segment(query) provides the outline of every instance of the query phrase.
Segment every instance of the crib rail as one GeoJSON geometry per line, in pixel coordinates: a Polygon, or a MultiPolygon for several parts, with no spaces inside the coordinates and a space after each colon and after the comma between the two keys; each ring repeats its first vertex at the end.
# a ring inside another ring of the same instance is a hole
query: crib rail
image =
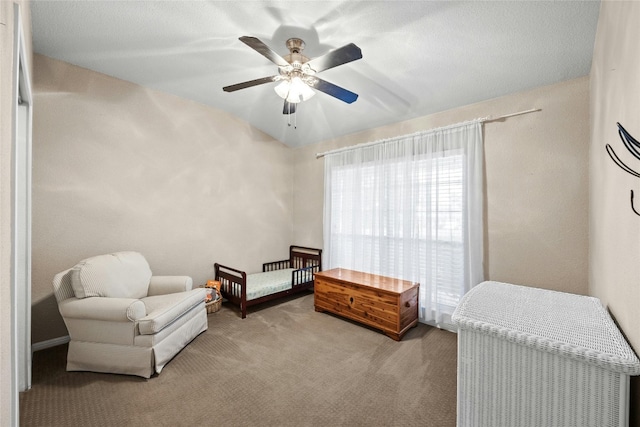
{"type": "Polygon", "coordinates": [[[292,287],[303,285],[308,285],[313,283],[315,273],[320,271],[320,265],[313,265],[308,267],[297,269],[292,272],[292,287]]]}
{"type": "Polygon", "coordinates": [[[313,271],[321,271],[321,258],[322,250],[318,249],[298,246],[290,246],[290,258],[288,259],[264,263],[263,266],[263,272],[273,271],[288,268],[301,269],[305,269],[309,267],[317,267],[319,268],[313,271]]]}
{"type": "Polygon", "coordinates": [[[216,263],[214,264],[215,272],[215,277],[221,284],[220,292],[223,297],[235,304],[241,305],[242,308],[241,302],[246,300],[246,273],[242,271],[216,263]]]}
{"type": "Polygon", "coordinates": [[[318,271],[322,271],[322,259],[321,261],[322,250],[313,248],[297,246],[290,246],[290,268],[300,269],[314,266],[318,266],[318,271]]]}
{"type": "Polygon", "coordinates": [[[291,261],[289,259],[285,259],[287,260],[284,260],[269,262],[263,264],[263,272],[266,272],[280,270],[282,269],[293,268],[289,265],[291,265],[291,261]]]}

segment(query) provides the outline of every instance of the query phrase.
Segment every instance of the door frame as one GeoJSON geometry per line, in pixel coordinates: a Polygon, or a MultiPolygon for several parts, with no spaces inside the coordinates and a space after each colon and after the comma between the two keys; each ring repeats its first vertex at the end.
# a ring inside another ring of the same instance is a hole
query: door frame
{"type": "Polygon", "coordinates": [[[14,9],[13,82],[12,135],[12,164],[11,183],[12,193],[11,197],[12,211],[11,262],[12,350],[12,425],[19,425],[19,392],[31,389],[31,363],[32,359],[31,344],[31,224],[32,208],[31,204],[32,168],[32,125],[33,101],[23,26],[20,5],[16,3],[14,9]]]}

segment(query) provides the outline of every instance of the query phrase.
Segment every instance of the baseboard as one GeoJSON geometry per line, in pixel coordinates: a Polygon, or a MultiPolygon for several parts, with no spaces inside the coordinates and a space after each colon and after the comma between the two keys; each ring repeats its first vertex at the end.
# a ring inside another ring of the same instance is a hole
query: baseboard
{"type": "Polygon", "coordinates": [[[70,337],[68,336],[64,336],[44,341],[33,343],[31,347],[32,353],[38,351],[49,348],[68,343],[70,341],[70,337]]]}

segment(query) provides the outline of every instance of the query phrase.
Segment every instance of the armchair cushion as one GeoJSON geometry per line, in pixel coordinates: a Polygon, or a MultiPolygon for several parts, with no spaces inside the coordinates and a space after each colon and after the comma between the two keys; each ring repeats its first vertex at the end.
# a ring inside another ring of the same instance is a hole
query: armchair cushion
{"type": "Polygon", "coordinates": [[[79,262],[71,271],[71,284],[76,298],[97,297],[130,298],[138,299],[147,296],[150,279],[152,275],[150,268],[146,260],[140,253],[128,251],[93,257],[79,262]]]}
{"type": "Polygon", "coordinates": [[[147,315],[138,320],[138,325],[139,333],[143,335],[149,335],[154,334],[160,331],[185,313],[191,310],[196,306],[204,302],[206,295],[206,290],[203,288],[198,288],[190,291],[146,297],[141,300],[145,304],[147,315]]]}

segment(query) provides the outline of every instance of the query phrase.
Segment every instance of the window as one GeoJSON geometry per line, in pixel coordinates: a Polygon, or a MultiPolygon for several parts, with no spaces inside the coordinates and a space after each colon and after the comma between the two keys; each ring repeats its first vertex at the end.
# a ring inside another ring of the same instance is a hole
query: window
{"type": "Polygon", "coordinates": [[[452,147],[435,150],[417,150],[414,137],[406,143],[394,141],[391,147],[368,147],[361,153],[347,153],[339,158],[327,159],[325,165],[325,264],[330,268],[340,267],[420,282],[421,320],[431,320],[441,316],[437,313],[450,315],[467,289],[469,272],[465,264],[468,235],[468,220],[467,207],[469,155],[464,147],[452,147]]]}

